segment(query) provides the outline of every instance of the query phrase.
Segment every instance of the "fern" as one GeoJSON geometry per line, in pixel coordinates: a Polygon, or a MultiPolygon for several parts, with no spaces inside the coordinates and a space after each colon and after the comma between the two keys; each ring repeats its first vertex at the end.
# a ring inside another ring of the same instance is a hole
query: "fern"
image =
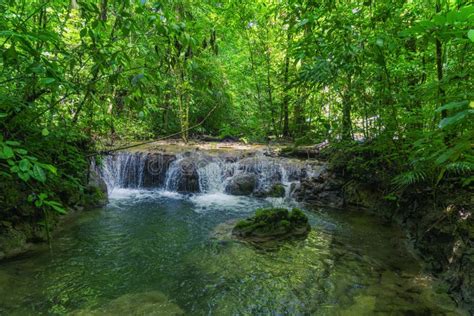
{"type": "Polygon", "coordinates": [[[465,161],[460,161],[456,162],[450,163],[446,165],[446,171],[458,175],[467,175],[474,172],[474,163],[469,162],[465,161]]]}
{"type": "Polygon", "coordinates": [[[425,172],[421,170],[413,170],[411,171],[405,172],[396,176],[392,181],[392,183],[395,187],[395,190],[400,190],[412,185],[418,183],[422,182],[426,180],[427,176],[425,172]]]}

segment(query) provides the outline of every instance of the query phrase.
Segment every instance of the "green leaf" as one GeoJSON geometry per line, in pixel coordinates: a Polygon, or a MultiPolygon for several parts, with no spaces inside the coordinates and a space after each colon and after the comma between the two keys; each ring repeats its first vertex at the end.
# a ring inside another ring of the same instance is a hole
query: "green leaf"
{"type": "Polygon", "coordinates": [[[14,151],[21,155],[26,155],[28,153],[27,150],[20,148],[15,148],[14,151]]]}
{"type": "Polygon", "coordinates": [[[440,107],[435,110],[436,113],[439,113],[445,110],[458,110],[466,107],[469,103],[469,101],[454,101],[456,102],[451,102],[444,105],[440,107]]]}
{"type": "Polygon", "coordinates": [[[55,82],[57,80],[54,78],[47,77],[45,78],[41,78],[40,80],[40,84],[43,85],[49,85],[55,82]]]}
{"type": "Polygon", "coordinates": [[[54,201],[45,201],[44,203],[52,208],[52,209],[61,214],[65,214],[67,213],[65,209],[64,208],[61,203],[54,201]]]}
{"type": "Polygon", "coordinates": [[[15,147],[13,146],[19,146],[20,144],[19,142],[15,141],[7,141],[5,143],[8,145],[15,147]]]}
{"type": "Polygon", "coordinates": [[[474,29],[472,29],[468,31],[468,37],[473,43],[474,41],[474,29]]]}
{"type": "Polygon", "coordinates": [[[474,114],[474,110],[466,110],[461,112],[460,112],[452,116],[442,119],[439,125],[440,128],[445,128],[452,125],[456,124],[464,120],[464,118],[468,116],[470,114],[474,114]]]}
{"type": "Polygon", "coordinates": [[[55,175],[57,175],[57,168],[52,165],[48,164],[40,164],[40,166],[44,169],[45,169],[55,175]]]}
{"type": "Polygon", "coordinates": [[[6,113],[0,113],[0,118],[3,118],[8,116],[8,114],[6,113]]]}
{"type": "Polygon", "coordinates": [[[35,196],[32,194],[30,194],[27,199],[27,201],[31,203],[32,202],[35,200],[35,196]]]}
{"type": "Polygon", "coordinates": [[[48,129],[44,128],[41,133],[42,133],[42,136],[48,136],[49,134],[49,133],[48,129]]]}
{"type": "Polygon", "coordinates": [[[8,159],[14,157],[14,153],[12,148],[8,146],[5,146],[4,144],[3,151],[3,155],[4,159],[8,159]]]}
{"type": "Polygon", "coordinates": [[[25,159],[23,159],[19,162],[19,166],[20,170],[25,172],[25,171],[29,170],[31,165],[29,160],[25,159]]]}
{"type": "Polygon", "coordinates": [[[40,164],[34,164],[33,171],[33,178],[41,182],[45,182],[46,180],[46,176],[44,170],[38,165],[40,164]]]}
{"type": "Polygon", "coordinates": [[[29,173],[22,172],[18,172],[18,175],[20,179],[26,182],[30,179],[30,177],[29,173]]]}

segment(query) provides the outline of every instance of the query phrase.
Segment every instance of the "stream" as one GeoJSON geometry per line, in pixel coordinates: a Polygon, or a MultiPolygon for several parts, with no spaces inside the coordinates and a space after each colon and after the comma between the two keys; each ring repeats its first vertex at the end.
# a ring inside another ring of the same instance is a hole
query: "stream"
{"type": "MultiPolygon", "coordinates": [[[[104,208],[83,212],[75,222],[54,239],[51,250],[45,249],[0,263],[0,315],[459,315],[455,305],[441,285],[429,275],[424,273],[421,264],[409,250],[400,230],[362,212],[303,207],[312,227],[308,239],[287,242],[270,249],[262,249],[230,238],[229,233],[235,220],[249,216],[258,208],[274,206],[293,207],[297,205],[290,197],[262,198],[229,195],[222,190],[222,181],[214,181],[213,187],[202,192],[182,194],[170,189],[173,185],[162,178],[163,188],[128,187],[124,182],[109,180],[109,203],[104,208]]],[[[209,174],[220,174],[213,165],[207,168],[209,174]]],[[[165,173],[177,175],[168,169],[165,173]]]]}

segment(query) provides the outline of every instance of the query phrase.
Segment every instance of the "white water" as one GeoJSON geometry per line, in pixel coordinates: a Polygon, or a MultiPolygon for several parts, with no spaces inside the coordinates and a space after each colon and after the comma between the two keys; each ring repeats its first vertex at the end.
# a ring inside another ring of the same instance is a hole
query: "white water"
{"type": "MultiPolygon", "coordinates": [[[[283,158],[273,158],[259,154],[241,159],[209,156],[201,152],[179,154],[171,158],[166,164],[162,156],[152,155],[141,153],[133,153],[122,152],[105,158],[102,165],[99,169],[100,174],[107,184],[111,197],[119,199],[135,192],[123,189],[147,189],[162,194],[175,195],[179,191],[183,193],[206,193],[206,201],[202,203],[203,199],[202,195],[192,198],[194,202],[201,203],[205,208],[207,203],[218,201],[225,203],[233,203],[241,199],[225,194],[226,188],[235,176],[242,174],[249,174],[255,176],[256,182],[254,193],[269,191],[276,184],[282,184],[285,188],[285,199],[291,198],[292,190],[302,179],[319,175],[325,167],[319,164],[283,158]]],[[[274,198],[275,204],[281,203],[282,198],[274,198]]]]}

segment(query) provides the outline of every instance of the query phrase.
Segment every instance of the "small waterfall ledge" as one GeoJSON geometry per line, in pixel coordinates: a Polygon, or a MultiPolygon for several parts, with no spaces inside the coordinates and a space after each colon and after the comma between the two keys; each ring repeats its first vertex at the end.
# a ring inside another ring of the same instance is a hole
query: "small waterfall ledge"
{"type": "Polygon", "coordinates": [[[317,160],[304,160],[266,156],[262,150],[250,153],[210,153],[197,150],[178,153],[154,152],[119,152],[105,157],[96,169],[107,185],[109,193],[117,188],[152,189],[157,188],[182,193],[212,193],[223,192],[234,195],[251,195],[259,197],[282,197],[291,198],[295,196],[302,199],[301,192],[302,182],[315,181],[321,178],[327,169],[325,163],[317,160]]]}

